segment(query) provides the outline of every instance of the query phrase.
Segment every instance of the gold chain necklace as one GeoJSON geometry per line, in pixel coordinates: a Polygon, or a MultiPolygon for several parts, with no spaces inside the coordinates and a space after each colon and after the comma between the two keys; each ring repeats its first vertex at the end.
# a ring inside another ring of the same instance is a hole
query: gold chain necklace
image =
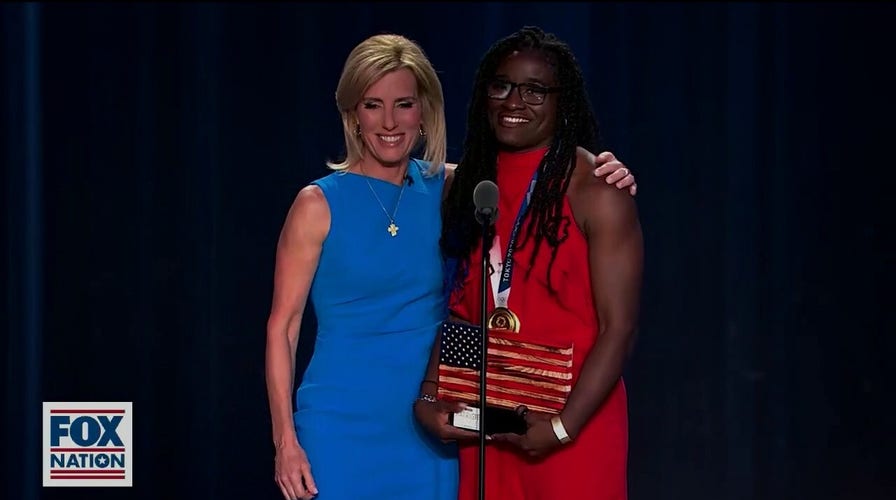
{"type": "Polygon", "coordinates": [[[395,216],[397,212],[405,186],[408,184],[404,180],[391,216],[388,212],[372,186],[367,175],[361,166],[361,171],[364,175],[365,180],[370,190],[386,216],[389,220],[390,224],[386,229],[393,238],[397,235],[399,228],[395,223],[395,216]]]}

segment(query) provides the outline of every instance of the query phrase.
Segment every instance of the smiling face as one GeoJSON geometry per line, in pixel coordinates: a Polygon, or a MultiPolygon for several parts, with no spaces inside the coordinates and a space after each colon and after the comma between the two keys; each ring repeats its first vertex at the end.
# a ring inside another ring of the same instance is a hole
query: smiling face
{"type": "Polygon", "coordinates": [[[540,89],[550,89],[558,85],[553,67],[543,53],[535,50],[514,51],[503,59],[496,70],[493,80],[514,84],[527,84],[527,88],[513,87],[505,99],[488,98],[488,118],[500,147],[507,150],[520,151],[527,151],[549,146],[555,132],[558,94],[554,92],[545,92],[543,104],[529,104],[522,99],[521,92],[525,93],[540,89]]]}
{"type": "Polygon", "coordinates": [[[371,85],[364,93],[355,110],[360,130],[360,135],[365,147],[362,157],[362,166],[371,166],[399,167],[407,164],[412,150],[420,136],[422,117],[421,108],[417,95],[417,82],[412,72],[407,69],[401,69],[386,74],[371,85]]]}

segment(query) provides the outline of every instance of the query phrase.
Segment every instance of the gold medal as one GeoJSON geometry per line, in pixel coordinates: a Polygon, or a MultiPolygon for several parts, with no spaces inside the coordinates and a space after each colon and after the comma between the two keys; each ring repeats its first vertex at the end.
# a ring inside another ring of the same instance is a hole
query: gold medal
{"type": "Polygon", "coordinates": [[[497,307],[490,315],[488,319],[487,325],[489,329],[497,331],[519,333],[520,321],[516,314],[504,307],[497,307]]]}

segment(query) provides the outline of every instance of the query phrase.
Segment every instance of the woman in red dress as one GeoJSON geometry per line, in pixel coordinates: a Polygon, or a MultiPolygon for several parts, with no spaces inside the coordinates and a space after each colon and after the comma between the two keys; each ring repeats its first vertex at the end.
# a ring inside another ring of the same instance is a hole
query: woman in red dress
{"type": "MultiPolygon", "coordinates": [[[[442,245],[446,256],[460,259],[450,306],[453,317],[474,324],[480,324],[481,230],[474,218],[473,190],[481,180],[494,180],[499,188],[498,218],[488,244],[495,276],[490,279],[488,311],[501,307],[512,312],[519,324],[519,339],[573,344],[572,387],[558,416],[522,408],[528,426],[525,434],[495,434],[486,447],[485,489],[487,498],[504,500],[595,499],[625,499],[628,437],[626,392],[622,379],[623,365],[632,347],[638,315],[643,258],[643,241],[634,198],[593,175],[593,169],[611,153],[591,154],[598,149],[598,127],[591,110],[580,69],[567,44],[536,28],[525,28],[495,44],[484,57],[478,71],[469,113],[465,149],[444,205],[442,245]],[[503,261],[513,263],[509,270],[502,267],[503,261]]],[[[429,430],[444,439],[460,439],[460,500],[477,499],[479,477],[479,446],[470,433],[448,426],[447,411],[457,411],[457,405],[434,403],[416,406],[417,416],[429,430]]],[[[426,379],[434,380],[438,363],[434,354],[426,379]]]]}

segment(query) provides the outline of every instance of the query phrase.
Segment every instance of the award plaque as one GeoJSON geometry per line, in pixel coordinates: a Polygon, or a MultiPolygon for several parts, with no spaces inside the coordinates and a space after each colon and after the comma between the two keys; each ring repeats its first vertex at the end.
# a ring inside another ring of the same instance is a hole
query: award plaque
{"type": "MultiPolygon", "coordinates": [[[[486,406],[486,433],[490,435],[500,433],[508,433],[525,434],[527,430],[527,425],[523,416],[512,410],[490,406],[486,406]]],[[[479,419],[480,409],[476,407],[467,407],[463,411],[449,415],[449,424],[462,429],[478,432],[480,428],[480,421],[479,419]]]]}
{"type": "MultiPolygon", "coordinates": [[[[562,411],[571,388],[573,345],[568,342],[528,338],[511,330],[490,330],[488,337],[485,424],[487,433],[511,432],[524,433],[526,429],[524,419],[515,411],[520,405],[532,410],[556,415],[562,411]]],[[[438,372],[438,398],[465,403],[469,406],[463,411],[452,415],[450,423],[455,426],[474,431],[479,431],[480,400],[481,328],[470,324],[449,321],[442,324],[438,372]]]]}

